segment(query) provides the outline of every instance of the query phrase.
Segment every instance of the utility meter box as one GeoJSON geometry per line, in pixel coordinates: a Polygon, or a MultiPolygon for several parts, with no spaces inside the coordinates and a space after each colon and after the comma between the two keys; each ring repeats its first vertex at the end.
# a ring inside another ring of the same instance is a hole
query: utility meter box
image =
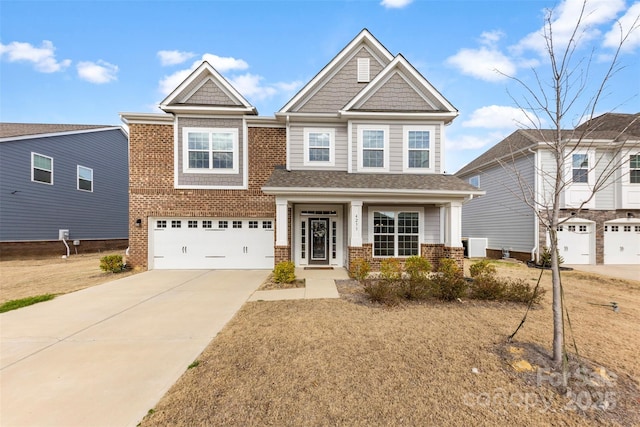
{"type": "Polygon", "coordinates": [[[67,229],[59,229],[59,240],[68,240],[69,238],[69,230],[67,229]]]}

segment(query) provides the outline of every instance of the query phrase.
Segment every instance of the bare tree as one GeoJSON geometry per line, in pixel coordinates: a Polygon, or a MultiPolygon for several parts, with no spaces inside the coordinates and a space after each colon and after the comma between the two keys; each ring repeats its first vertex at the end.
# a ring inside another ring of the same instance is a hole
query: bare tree
{"type": "Polygon", "coordinates": [[[608,85],[622,68],[620,57],[623,47],[633,32],[638,30],[640,17],[636,17],[631,26],[625,29],[619,21],[620,40],[603,73],[595,78],[592,74],[592,61],[596,58],[593,50],[587,55],[580,56],[579,49],[580,41],[585,35],[589,15],[587,11],[588,0],[584,0],[570,35],[566,41],[560,42],[554,34],[554,10],[546,10],[542,36],[545,43],[545,53],[549,68],[541,71],[533,69],[533,85],[517,77],[504,74],[523,90],[523,95],[517,97],[510,94],[513,101],[529,118],[528,128],[537,135],[544,149],[551,153],[555,164],[555,170],[536,167],[536,172],[541,178],[543,190],[533,188],[520,177],[517,169],[513,167],[516,153],[512,153],[510,160],[502,160],[503,167],[508,168],[519,184],[516,196],[529,206],[548,233],[551,258],[553,313],[553,363],[559,367],[565,355],[564,334],[564,312],[558,246],[558,229],[566,219],[561,218],[562,196],[572,183],[573,178],[580,178],[580,173],[595,174],[595,178],[590,184],[588,193],[572,210],[578,213],[593,200],[597,193],[621,178],[620,171],[623,159],[630,149],[625,138],[625,132],[632,122],[614,138],[607,154],[590,161],[585,161],[582,169],[578,168],[578,177],[567,175],[566,164],[585,149],[595,148],[597,144],[591,136],[602,126],[602,122],[593,118],[607,92],[608,85]],[[584,123],[576,128],[570,120],[577,118],[584,123]],[[541,123],[551,123],[543,130],[541,123]]]}

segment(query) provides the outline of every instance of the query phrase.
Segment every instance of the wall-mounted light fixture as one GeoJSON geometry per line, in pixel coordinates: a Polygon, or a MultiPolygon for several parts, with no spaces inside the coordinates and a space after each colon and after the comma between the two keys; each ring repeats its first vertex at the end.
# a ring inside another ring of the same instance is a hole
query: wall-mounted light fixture
{"type": "Polygon", "coordinates": [[[627,212],[627,218],[633,218],[635,217],[633,212],[627,212]]]}
{"type": "Polygon", "coordinates": [[[139,217],[137,220],[136,218],[135,225],[137,227],[141,227],[142,221],[139,217]]]}

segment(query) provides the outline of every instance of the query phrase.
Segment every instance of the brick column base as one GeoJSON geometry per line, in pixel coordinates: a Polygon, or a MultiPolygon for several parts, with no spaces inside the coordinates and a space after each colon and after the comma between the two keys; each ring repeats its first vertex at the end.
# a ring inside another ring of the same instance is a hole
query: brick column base
{"type": "MultiPolygon", "coordinates": [[[[464,247],[446,247],[442,244],[421,244],[421,256],[430,262],[434,271],[438,269],[439,265],[439,260],[443,258],[451,258],[455,260],[460,268],[464,268],[464,247]]],[[[353,260],[358,259],[364,259],[371,265],[371,271],[380,271],[381,262],[386,258],[373,258],[373,244],[365,244],[361,247],[348,247],[348,260],[350,265],[353,260]]],[[[404,258],[398,259],[404,268],[404,258]]]]}
{"type": "Polygon", "coordinates": [[[290,252],[291,254],[290,246],[275,246],[274,249],[274,266],[281,262],[286,261],[290,261],[291,259],[290,252]]]}

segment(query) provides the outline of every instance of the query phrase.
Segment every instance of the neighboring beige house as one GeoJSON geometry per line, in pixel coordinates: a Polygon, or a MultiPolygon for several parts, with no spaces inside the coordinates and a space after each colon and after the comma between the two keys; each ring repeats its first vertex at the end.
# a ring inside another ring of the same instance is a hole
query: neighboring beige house
{"type": "Polygon", "coordinates": [[[297,266],[346,267],[354,258],[366,258],[377,269],[382,259],[422,255],[437,265],[439,258],[450,257],[462,262],[461,209],[464,202],[484,193],[466,182],[442,172],[446,127],[459,113],[402,55],[393,55],[365,29],[272,117],[263,117],[209,64],[204,62],[160,104],[163,114],[122,113],[122,119],[130,128],[130,263],[149,269],[178,268],[271,268],[280,261],[293,260],[297,266]]]}
{"type": "MultiPolygon", "coordinates": [[[[572,130],[563,131],[569,142],[581,140],[577,151],[567,152],[563,175],[567,185],[561,195],[561,219],[568,220],[558,228],[558,247],[565,264],[640,264],[640,114],[617,114],[609,113],[598,117],[572,130]],[[614,172],[607,181],[581,209],[577,209],[590,195],[597,178],[613,168],[614,172]]],[[[548,246],[548,233],[522,198],[526,197],[544,206],[549,204],[556,169],[555,160],[546,143],[553,140],[556,131],[520,129],[516,131],[462,168],[455,175],[486,191],[486,195],[464,205],[462,231],[464,238],[486,238],[488,256],[500,257],[505,250],[512,256],[524,260],[537,259],[544,246],[548,246]],[[514,169],[521,181],[515,178],[514,169]]]]}

